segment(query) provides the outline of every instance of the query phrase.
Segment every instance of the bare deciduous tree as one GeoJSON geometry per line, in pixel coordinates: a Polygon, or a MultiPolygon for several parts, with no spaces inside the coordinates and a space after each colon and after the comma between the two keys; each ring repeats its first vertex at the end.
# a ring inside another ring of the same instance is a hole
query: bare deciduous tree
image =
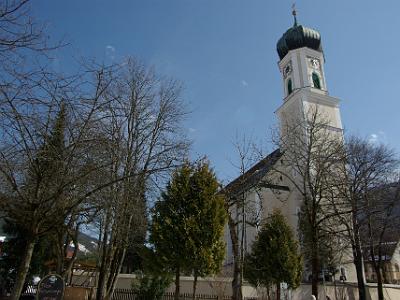
{"type": "Polygon", "coordinates": [[[352,246],[354,263],[356,268],[360,299],[366,299],[366,294],[364,268],[365,246],[363,241],[368,243],[372,261],[377,274],[378,280],[379,299],[383,299],[381,265],[374,252],[382,250],[381,246],[392,228],[398,225],[395,221],[393,210],[398,199],[391,183],[394,179],[394,175],[399,162],[394,152],[386,146],[371,143],[367,140],[356,137],[351,137],[346,141],[342,161],[337,167],[341,169],[333,179],[335,187],[332,191],[337,194],[330,204],[345,229],[341,233],[342,239],[352,246]]]}
{"type": "Polygon", "coordinates": [[[326,229],[334,216],[328,207],[328,200],[331,196],[332,184],[332,178],[337,171],[337,164],[338,158],[342,157],[342,131],[330,126],[329,119],[315,108],[311,107],[299,119],[291,120],[281,126],[280,132],[275,132],[273,140],[282,153],[281,164],[275,164],[270,174],[271,182],[276,181],[276,177],[282,177],[301,202],[301,209],[299,213],[299,237],[304,255],[304,259],[311,267],[312,294],[318,298],[318,279],[322,266],[321,261],[323,250],[324,240],[330,240],[326,229]]]}
{"type": "Polygon", "coordinates": [[[1,2],[0,7],[1,32],[0,41],[0,57],[2,57],[1,61],[9,59],[10,56],[10,52],[14,52],[24,49],[38,51],[49,50],[50,48],[47,44],[47,37],[44,31],[44,25],[35,21],[30,12],[30,0],[6,0],[1,2]]]}
{"type": "Polygon", "coordinates": [[[105,82],[104,69],[87,75],[93,75],[91,85],[79,78],[61,78],[48,72],[44,71],[0,90],[0,126],[1,146],[0,150],[1,210],[5,216],[29,232],[27,247],[14,288],[13,297],[18,298],[25,280],[34,245],[38,237],[48,233],[57,227],[64,226],[67,218],[92,195],[112,182],[103,183],[95,186],[83,186],[82,184],[104,167],[106,163],[101,161],[93,162],[89,151],[91,143],[98,144],[102,141],[96,140],[96,125],[100,104],[99,100],[109,82],[105,82]]]}
{"type": "Polygon", "coordinates": [[[181,87],[177,81],[159,77],[151,68],[146,68],[135,60],[128,60],[115,75],[111,86],[104,95],[105,104],[103,113],[105,117],[102,129],[109,142],[106,146],[104,159],[110,162],[110,167],[104,175],[108,178],[118,178],[122,176],[124,179],[110,186],[103,196],[101,228],[102,233],[100,270],[97,294],[97,299],[110,299],[114,290],[116,279],[120,271],[127,250],[134,235],[145,237],[147,224],[146,213],[146,197],[157,184],[162,182],[165,175],[183,161],[187,154],[188,144],[181,126],[181,122],[186,113],[181,97],[181,87]]]}
{"type": "MultiPolygon", "coordinates": [[[[102,225],[108,230],[110,209],[117,216],[116,229],[110,238],[105,237],[105,246],[109,239],[120,242],[112,261],[111,288],[119,271],[125,253],[128,231],[133,227],[133,211],[141,206],[145,212],[145,197],[150,185],[157,185],[160,176],[181,159],[188,145],[179,127],[184,111],[179,94],[180,86],[176,81],[159,78],[151,71],[131,62],[126,66],[121,65],[108,67],[92,64],[86,67],[83,73],[72,77],[59,76],[47,68],[49,50],[59,47],[61,43],[49,47],[44,25],[35,21],[31,16],[29,0],[1,1],[0,8],[0,170],[0,206],[2,215],[27,230],[27,248],[14,286],[13,299],[18,299],[24,283],[35,243],[38,237],[51,233],[58,236],[58,271],[68,273],[72,265],[62,266],[64,252],[70,241],[75,240],[79,225],[92,219],[101,208],[106,212],[102,225]],[[119,200],[115,206],[109,202],[115,199],[119,200]],[[111,133],[104,129],[111,124],[111,133]]],[[[75,241],[75,251],[79,244],[75,241]]]]}
{"type": "Polygon", "coordinates": [[[374,270],[377,275],[378,291],[378,300],[384,300],[383,283],[389,283],[386,270],[389,269],[384,264],[386,259],[393,255],[391,244],[396,244],[399,240],[393,240],[393,237],[398,237],[398,229],[400,225],[399,209],[400,207],[400,181],[393,183],[389,183],[377,187],[370,191],[370,196],[364,197],[364,200],[367,202],[365,211],[368,216],[364,227],[367,227],[366,234],[362,240],[365,244],[364,251],[368,247],[367,256],[372,263],[374,270]]]}
{"type": "Polygon", "coordinates": [[[260,169],[266,169],[266,167],[276,161],[280,154],[276,152],[255,164],[258,158],[262,155],[260,150],[251,139],[244,136],[240,138],[236,137],[234,144],[238,158],[237,163],[233,162],[232,165],[238,170],[239,176],[226,186],[222,191],[225,197],[225,206],[228,216],[228,225],[230,244],[232,251],[232,261],[233,267],[232,274],[233,278],[232,283],[233,296],[235,300],[242,299],[243,271],[244,259],[246,252],[250,250],[248,247],[255,235],[255,232],[262,222],[262,215],[263,211],[262,202],[262,189],[269,186],[262,176],[266,174],[260,169]]]}

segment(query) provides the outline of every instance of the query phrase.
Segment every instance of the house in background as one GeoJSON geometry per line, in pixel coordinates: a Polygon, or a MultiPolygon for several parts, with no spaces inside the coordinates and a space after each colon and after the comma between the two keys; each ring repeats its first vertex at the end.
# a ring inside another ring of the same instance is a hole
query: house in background
{"type": "MultiPolygon", "coordinates": [[[[400,284],[400,233],[397,237],[397,241],[386,242],[382,244],[381,258],[383,266],[382,268],[383,280],[384,283],[393,284],[400,284]]],[[[372,262],[372,258],[370,254],[369,246],[363,247],[365,271],[365,275],[367,282],[377,282],[377,276],[372,262]]],[[[378,253],[376,246],[375,253],[378,253]]],[[[377,255],[374,259],[378,259],[377,255]]]]}
{"type": "Polygon", "coordinates": [[[373,238],[373,256],[371,250],[368,234],[368,227],[366,224],[361,236],[363,247],[363,254],[365,270],[365,275],[367,282],[377,282],[377,275],[373,266],[373,258],[377,261],[381,258],[382,266],[383,283],[394,284],[400,284],[400,182],[387,184],[376,190],[377,196],[375,197],[378,205],[384,206],[384,215],[379,215],[376,219],[372,213],[374,227],[373,238]],[[382,233],[382,241],[379,245],[379,238],[382,233]]]}

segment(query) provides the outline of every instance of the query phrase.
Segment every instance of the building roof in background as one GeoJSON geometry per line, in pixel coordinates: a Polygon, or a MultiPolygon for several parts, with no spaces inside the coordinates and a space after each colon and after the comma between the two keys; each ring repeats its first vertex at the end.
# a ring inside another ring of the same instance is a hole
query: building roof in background
{"type": "MultiPolygon", "coordinates": [[[[280,158],[282,155],[280,149],[276,149],[276,150],[272,152],[253,166],[243,174],[232,181],[223,189],[223,192],[231,196],[243,192],[247,191],[257,186],[260,186],[261,181],[265,176],[272,168],[280,158]]],[[[290,189],[286,186],[268,184],[266,184],[261,187],[279,189],[288,191],[290,189]]]]}
{"type": "MultiPolygon", "coordinates": [[[[382,243],[381,248],[381,252],[380,256],[382,261],[390,261],[392,258],[395,252],[398,247],[399,241],[396,242],[394,241],[390,242],[388,242],[382,243]]],[[[364,261],[367,262],[371,262],[372,258],[370,248],[369,246],[363,246],[363,253],[364,261]]],[[[378,251],[379,247],[377,243],[375,246],[374,244],[374,252],[375,260],[379,260],[379,255],[378,251]]]]}
{"type": "MultiPolygon", "coordinates": [[[[381,247],[381,259],[384,261],[389,261],[398,247],[400,240],[400,200],[399,196],[400,190],[400,182],[394,182],[380,187],[374,190],[377,194],[376,200],[378,204],[378,209],[384,208],[381,214],[376,214],[376,218],[372,214],[374,225],[374,233],[376,236],[376,240],[374,240],[374,255],[377,260],[379,257],[378,251],[379,249],[379,242],[378,237],[380,234],[379,230],[388,222],[389,228],[387,228],[382,238],[381,247]]],[[[369,243],[368,230],[367,224],[364,224],[361,231],[361,238],[363,246],[363,254],[365,261],[372,261],[369,243]]]]}

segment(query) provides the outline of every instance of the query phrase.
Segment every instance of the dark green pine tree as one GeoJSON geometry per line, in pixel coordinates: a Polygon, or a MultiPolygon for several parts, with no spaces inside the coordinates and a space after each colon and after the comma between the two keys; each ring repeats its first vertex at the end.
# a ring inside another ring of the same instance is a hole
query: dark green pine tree
{"type": "Polygon", "coordinates": [[[253,286],[270,288],[273,284],[277,286],[277,299],[280,299],[280,283],[286,282],[289,288],[297,288],[300,284],[302,269],[303,268],[301,255],[299,253],[298,244],[294,237],[293,233],[280,211],[276,210],[269,216],[260,231],[257,238],[252,247],[251,253],[246,256],[245,261],[244,276],[253,286]]]}
{"type": "MultiPolygon", "coordinates": [[[[151,239],[157,255],[162,258],[165,266],[175,273],[175,296],[178,300],[179,292],[179,277],[182,272],[193,273],[196,277],[214,274],[219,271],[224,256],[225,246],[222,238],[226,217],[223,200],[217,193],[219,184],[214,174],[205,161],[200,161],[195,164],[186,163],[175,172],[166,190],[162,195],[162,200],[157,203],[154,210],[151,232],[151,239]]],[[[195,294],[196,279],[193,287],[195,294]]]]}
{"type": "Polygon", "coordinates": [[[28,176],[28,181],[33,181],[35,182],[34,186],[40,189],[35,191],[38,202],[43,203],[43,198],[52,198],[61,196],[60,192],[60,186],[66,179],[65,158],[65,141],[66,119],[66,111],[65,104],[61,103],[59,111],[55,118],[53,126],[49,134],[45,136],[44,142],[42,147],[38,152],[35,160],[30,169],[30,176],[28,176]]]}
{"type": "Polygon", "coordinates": [[[154,246],[156,255],[159,259],[164,268],[175,274],[175,299],[178,299],[180,292],[180,284],[179,277],[181,273],[188,270],[189,260],[191,253],[190,243],[187,238],[190,225],[187,221],[187,216],[191,214],[190,209],[186,202],[190,195],[190,178],[193,171],[189,163],[185,163],[182,167],[176,170],[173,175],[171,180],[167,186],[166,191],[162,193],[161,200],[157,202],[154,208],[152,220],[150,240],[154,246]]]}

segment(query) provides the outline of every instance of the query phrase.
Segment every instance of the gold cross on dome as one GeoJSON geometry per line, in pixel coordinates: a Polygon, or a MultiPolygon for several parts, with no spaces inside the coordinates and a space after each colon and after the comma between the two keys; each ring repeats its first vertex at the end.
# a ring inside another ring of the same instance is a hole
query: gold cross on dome
{"type": "Polygon", "coordinates": [[[294,26],[297,26],[297,19],[296,15],[297,16],[296,4],[295,1],[292,5],[292,14],[294,18],[294,26]]]}

